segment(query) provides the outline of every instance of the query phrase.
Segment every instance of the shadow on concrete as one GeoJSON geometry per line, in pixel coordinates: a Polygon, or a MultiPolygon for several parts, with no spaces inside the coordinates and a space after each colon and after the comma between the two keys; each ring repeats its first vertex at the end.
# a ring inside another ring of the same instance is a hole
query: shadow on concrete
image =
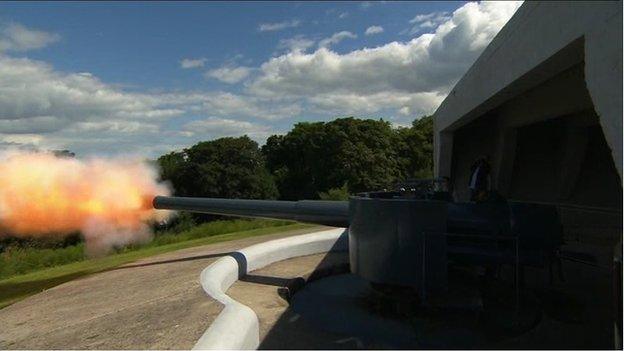
{"type": "MultiPolygon", "coordinates": [[[[485,348],[510,349],[608,349],[613,347],[613,318],[614,310],[613,301],[608,297],[613,288],[613,279],[609,270],[575,262],[565,262],[563,267],[566,272],[566,281],[553,284],[543,283],[543,271],[527,272],[530,291],[537,296],[539,306],[543,313],[542,319],[534,329],[517,336],[487,341],[480,345],[485,348]]],[[[260,349],[382,349],[389,346],[376,341],[374,336],[367,334],[342,334],[306,318],[291,305],[284,312],[265,335],[261,337],[260,349]]],[[[276,286],[281,297],[290,302],[295,293],[311,281],[344,272],[326,269],[335,263],[335,254],[328,254],[317,266],[311,276],[289,279],[252,275],[242,279],[251,282],[276,286]],[[293,284],[297,280],[301,282],[293,284]]],[[[446,333],[434,333],[421,326],[417,333],[425,333],[426,339],[439,340],[444,344],[446,339],[456,337],[472,341],[473,335],[457,335],[452,329],[446,333]]],[[[315,308],[336,311],[335,323],[348,322],[340,316],[340,301],[333,301],[338,304],[333,307],[324,303],[313,304],[315,308]]],[[[592,251],[589,256],[601,255],[592,251]]]]}
{"type": "MultiPolygon", "coordinates": [[[[222,253],[209,254],[196,256],[185,257],[176,259],[164,260],[160,261],[150,262],[139,264],[126,265],[110,269],[110,271],[142,267],[157,265],[174,263],[204,259],[207,259],[221,257],[229,255],[235,258],[234,254],[238,254],[235,252],[226,252],[222,253]]],[[[243,254],[238,253],[239,255],[243,254]]],[[[240,268],[240,261],[239,266],[240,268]]]]}
{"type": "MultiPolygon", "coordinates": [[[[241,281],[259,284],[265,285],[269,285],[279,287],[286,287],[292,282],[293,278],[286,278],[266,276],[249,274],[239,279],[241,281]]],[[[297,277],[293,279],[298,279],[297,277]]]]}
{"type": "Polygon", "coordinates": [[[0,283],[0,308],[3,308],[26,297],[36,294],[42,291],[89,274],[91,272],[85,271],[76,272],[59,276],[54,278],[38,279],[36,278],[32,280],[17,282],[9,281],[0,283]]]}
{"type": "MultiPolygon", "coordinates": [[[[307,322],[289,306],[261,341],[258,349],[354,349],[355,345],[348,336],[322,331],[307,322]]],[[[306,283],[332,275],[349,272],[348,257],[348,252],[341,249],[346,247],[346,243],[338,241],[309,275],[302,277],[287,278],[260,276],[252,274],[242,278],[243,281],[276,286],[278,290],[278,295],[288,302],[298,290],[304,287],[306,283]]]]}
{"type": "Polygon", "coordinates": [[[242,253],[238,252],[231,252],[227,254],[232,257],[237,261],[238,267],[238,278],[241,279],[246,276],[248,267],[248,265],[246,257],[242,253]]]}

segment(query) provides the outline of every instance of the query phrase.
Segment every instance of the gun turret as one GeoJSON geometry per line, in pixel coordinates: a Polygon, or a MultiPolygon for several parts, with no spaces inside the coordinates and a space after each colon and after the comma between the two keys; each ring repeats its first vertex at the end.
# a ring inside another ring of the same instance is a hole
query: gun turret
{"type": "Polygon", "coordinates": [[[555,206],[514,202],[500,202],[487,204],[461,203],[434,200],[407,198],[393,192],[376,192],[351,197],[349,201],[327,201],[311,200],[289,201],[225,199],[156,196],[153,200],[153,208],[233,216],[291,220],[302,222],[348,228],[350,265],[351,271],[372,282],[383,284],[420,287],[422,293],[445,290],[447,278],[447,257],[470,264],[499,264],[506,263],[517,265],[521,262],[544,264],[540,259],[552,254],[561,243],[560,220],[555,206]]]}

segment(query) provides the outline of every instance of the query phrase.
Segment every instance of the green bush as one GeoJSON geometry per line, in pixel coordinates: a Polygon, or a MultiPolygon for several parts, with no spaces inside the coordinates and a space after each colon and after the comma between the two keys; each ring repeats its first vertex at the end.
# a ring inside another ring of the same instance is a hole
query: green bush
{"type": "Polygon", "coordinates": [[[281,199],[289,200],[314,199],[322,194],[334,196],[340,194],[334,190],[339,189],[346,182],[351,193],[378,190],[392,187],[396,182],[430,173],[433,168],[433,120],[431,116],[424,116],[413,122],[411,127],[394,128],[389,121],[368,119],[340,118],[327,122],[299,122],[287,134],[270,136],[262,148],[267,167],[273,176],[281,199]]]}
{"type": "Polygon", "coordinates": [[[83,260],[85,256],[84,253],[84,246],[81,242],[80,244],[62,248],[50,249],[26,248],[11,248],[0,254],[0,278],[4,278],[9,276],[27,273],[36,270],[65,264],[83,260]]]}
{"type": "Polygon", "coordinates": [[[320,192],[319,194],[319,198],[323,200],[336,201],[341,201],[348,200],[350,195],[349,193],[347,184],[345,183],[342,187],[338,188],[333,188],[329,190],[326,192],[320,192]]]}
{"type": "Polygon", "coordinates": [[[161,178],[170,182],[175,190],[175,194],[179,196],[254,199],[271,199],[279,196],[273,178],[266,168],[264,158],[256,142],[245,136],[236,138],[226,137],[208,141],[202,141],[182,151],[169,153],[158,158],[157,162],[161,170],[161,178]]]}
{"type": "Polygon", "coordinates": [[[183,232],[178,233],[174,231],[162,233],[155,237],[153,241],[146,245],[151,246],[159,246],[179,242],[217,235],[226,233],[244,231],[261,228],[281,226],[293,223],[286,221],[267,220],[259,219],[250,220],[244,219],[237,219],[235,220],[219,220],[210,222],[195,226],[183,232]]]}
{"type": "MultiPolygon", "coordinates": [[[[180,233],[191,229],[197,225],[197,222],[192,214],[188,212],[181,212],[174,218],[171,221],[167,226],[162,232],[169,233],[180,233]]],[[[157,231],[155,235],[160,235],[161,233],[157,231]]]]}

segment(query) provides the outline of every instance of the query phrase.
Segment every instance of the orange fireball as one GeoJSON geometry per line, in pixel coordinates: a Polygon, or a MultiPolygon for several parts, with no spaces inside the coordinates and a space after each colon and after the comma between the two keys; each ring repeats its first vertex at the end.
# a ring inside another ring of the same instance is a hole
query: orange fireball
{"type": "Polygon", "coordinates": [[[84,235],[87,245],[100,246],[121,245],[150,238],[147,222],[165,219],[167,213],[153,209],[148,203],[155,195],[171,193],[165,184],[157,182],[157,171],[145,162],[125,159],[92,159],[84,161],[72,158],[60,158],[48,153],[32,153],[16,152],[4,155],[0,161],[0,223],[10,236],[39,236],[62,235],[73,232],[79,231],[84,235]]]}

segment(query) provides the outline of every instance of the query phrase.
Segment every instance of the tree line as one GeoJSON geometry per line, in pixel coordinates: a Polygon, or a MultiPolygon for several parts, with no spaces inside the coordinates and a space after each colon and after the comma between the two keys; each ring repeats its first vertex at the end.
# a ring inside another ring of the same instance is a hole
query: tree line
{"type": "Polygon", "coordinates": [[[394,128],[388,121],[368,119],[341,118],[328,122],[298,122],[287,134],[270,136],[265,145],[261,147],[247,136],[222,138],[200,142],[186,149],[169,153],[158,158],[162,179],[172,182],[176,196],[189,196],[231,198],[296,200],[305,199],[338,199],[357,192],[387,188],[403,179],[431,177],[433,165],[433,120],[431,116],[425,116],[414,121],[410,127],[394,128]]]}

